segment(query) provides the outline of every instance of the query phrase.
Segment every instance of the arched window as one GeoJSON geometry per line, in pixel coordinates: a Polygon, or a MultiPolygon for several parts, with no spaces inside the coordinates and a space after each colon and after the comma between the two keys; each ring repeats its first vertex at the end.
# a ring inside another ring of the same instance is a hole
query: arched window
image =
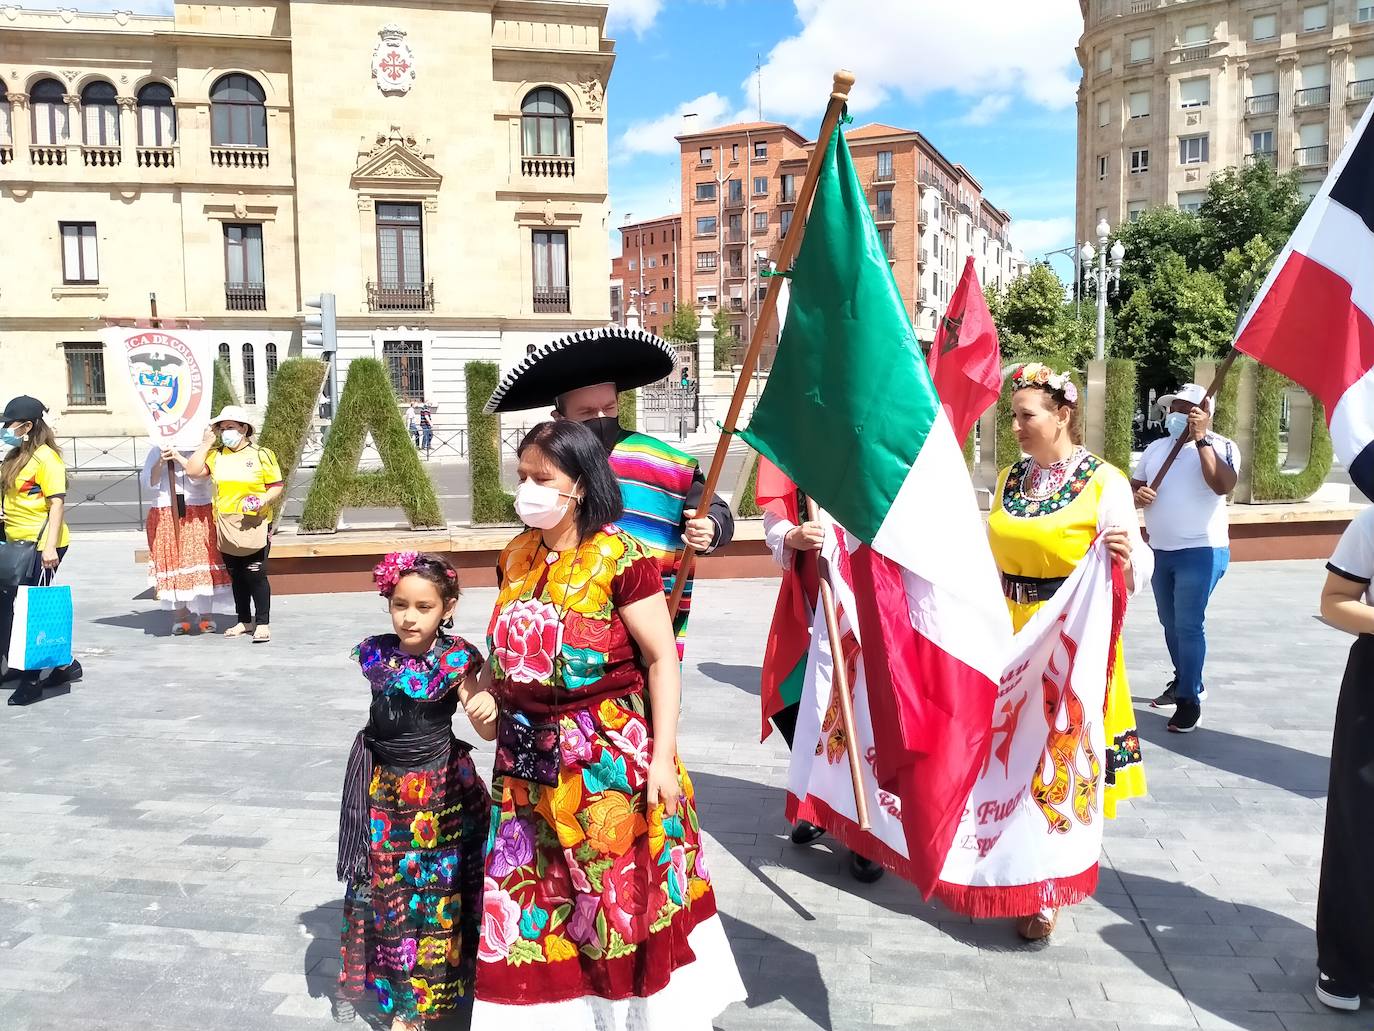
{"type": "Polygon", "coordinates": [[[155,82],[145,85],[137,95],[139,114],[139,145],[145,147],[171,147],[176,141],[176,116],[171,88],[164,84],[155,82]]]}
{"type": "Polygon", "coordinates": [[[524,156],[550,156],[573,157],[571,107],[565,96],[553,88],[539,88],[527,94],[522,104],[522,147],[524,156]]]}
{"type": "Polygon", "coordinates": [[[242,348],[244,403],[248,405],[253,405],[257,404],[256,385],[255,358],[253,345],[249,343],[243,343],[242,348]]]}
{"type": "Polygon", "coordinates": [[[223,76],[214,85],[211,92],[212,145],[267,148],[267,125],[264,90],[252,77],[237,73],[223,76]]]}
{"type": "Polygon", "coordinates": [[[230,345],[226,342],[220,342],[218,349],[218,361],[222,363],[228,371],[231,369],[231,350],[230,345]]]}
{"type": "Polygon", "coordinates": [[[267,383],[269,393],[278,368],[278,356],[277,345],[273,342],[268,342],[265,346],[265,359],[267,383]]]}
{"type": "Polygon", "coordinates": [[[35,84],[30,94],[33,122],[33,143],[42,146],[50,146],[68,143],[70,137],[69,108],[64,99],[65,89],[57,79],[45,79],[35,84]]]}
{"type": "Polygon", "coordinates": [[[115,147],[120,143],[118,106],[116,100],[117,92],[114,86],[107,82],[98,81],[88,84],[81,94],[83,117],[83,143],[88,146],[115,147]]]}

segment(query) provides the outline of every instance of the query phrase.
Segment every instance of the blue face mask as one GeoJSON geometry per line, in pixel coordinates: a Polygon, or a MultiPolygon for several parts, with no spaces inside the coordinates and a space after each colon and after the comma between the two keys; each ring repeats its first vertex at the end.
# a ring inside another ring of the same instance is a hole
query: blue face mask
{"type": "Polygon", "coordinates": [[[1176,438],[1182,435],[1188,427],[1188,415],[1181,412],[1171,412],[1167,414],[1164,424],[1166,431],[1170,437],[1176,438]]]}
{"type": "Polygon", "coordinates": [[[0,444],[12,448],[16,448],[20,446],[22,442],[22,438],[16,434],[13,430],[8,427],[0,428],[0,444]]]}

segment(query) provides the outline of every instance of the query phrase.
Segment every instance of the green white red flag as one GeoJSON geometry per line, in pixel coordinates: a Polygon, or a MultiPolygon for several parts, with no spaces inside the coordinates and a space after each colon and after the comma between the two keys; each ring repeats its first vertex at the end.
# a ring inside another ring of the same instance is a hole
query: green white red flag
{"type": "MultiPolygon", "coordinates": [[[[900,799],[902,849],[875,855],[928,894],[934,889],[966,801],[987,752],[996,689],[1010,642],[1010,621],[962,452],[934,387],[841,132],[828,140],[800,251],[792,271],[788,316],[767,387],[743,436],[844,527],[852,547],[843,549],[855,589],[849,615],[863,643],[861,660],[873,746],[866,755],[877,790],[900,799]]],[[[852,790],[847,813],[820,799],[789,797],[789,816],[803,815],[843,838],[854,831],[852,790]]],[[[813,758],[799,725],[793,766],[813,758]]]]}

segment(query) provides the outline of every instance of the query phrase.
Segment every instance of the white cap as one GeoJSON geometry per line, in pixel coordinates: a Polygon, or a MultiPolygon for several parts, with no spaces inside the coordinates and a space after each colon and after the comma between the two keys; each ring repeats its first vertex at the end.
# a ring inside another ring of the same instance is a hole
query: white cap
{"type": "Polygon", "coordinates": [[[254,421],[246,409],[237,405],[226,405],[211,421],[211,426],[215,427],[224,422],[232,422],[247,425],[251,431],[256,432],[256,427],[254,421]]]}
{"type": "MultiPolygon", "coordinates": [[[[1182,386],[1174,393],[1162,395],[1156,403],[1160,410],[1167,412],[1176,400],[1181,400],[1194,405],[1202,404],[1207,394],[1207,389],[1193,382],[1182,386]]],[[[1210,400],[1208,406],[1209,410],[1215,406],[1210,400]]]]}

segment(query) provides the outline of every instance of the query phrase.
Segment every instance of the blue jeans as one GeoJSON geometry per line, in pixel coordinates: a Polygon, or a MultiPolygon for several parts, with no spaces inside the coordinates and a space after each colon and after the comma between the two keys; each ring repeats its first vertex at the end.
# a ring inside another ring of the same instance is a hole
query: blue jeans
{"type": "Polygon", "coordinates": [[[1229,548],[1200,547],[1175,550],[1156,550],[1152,583],[1159,618],[1176,675],[1176,696],[1179,701],[1196,703],[1201,690],[1206,648],[1204,627],[1206,606],[1215,587],[1225,573],[1229,563],[1229,548]]]}

